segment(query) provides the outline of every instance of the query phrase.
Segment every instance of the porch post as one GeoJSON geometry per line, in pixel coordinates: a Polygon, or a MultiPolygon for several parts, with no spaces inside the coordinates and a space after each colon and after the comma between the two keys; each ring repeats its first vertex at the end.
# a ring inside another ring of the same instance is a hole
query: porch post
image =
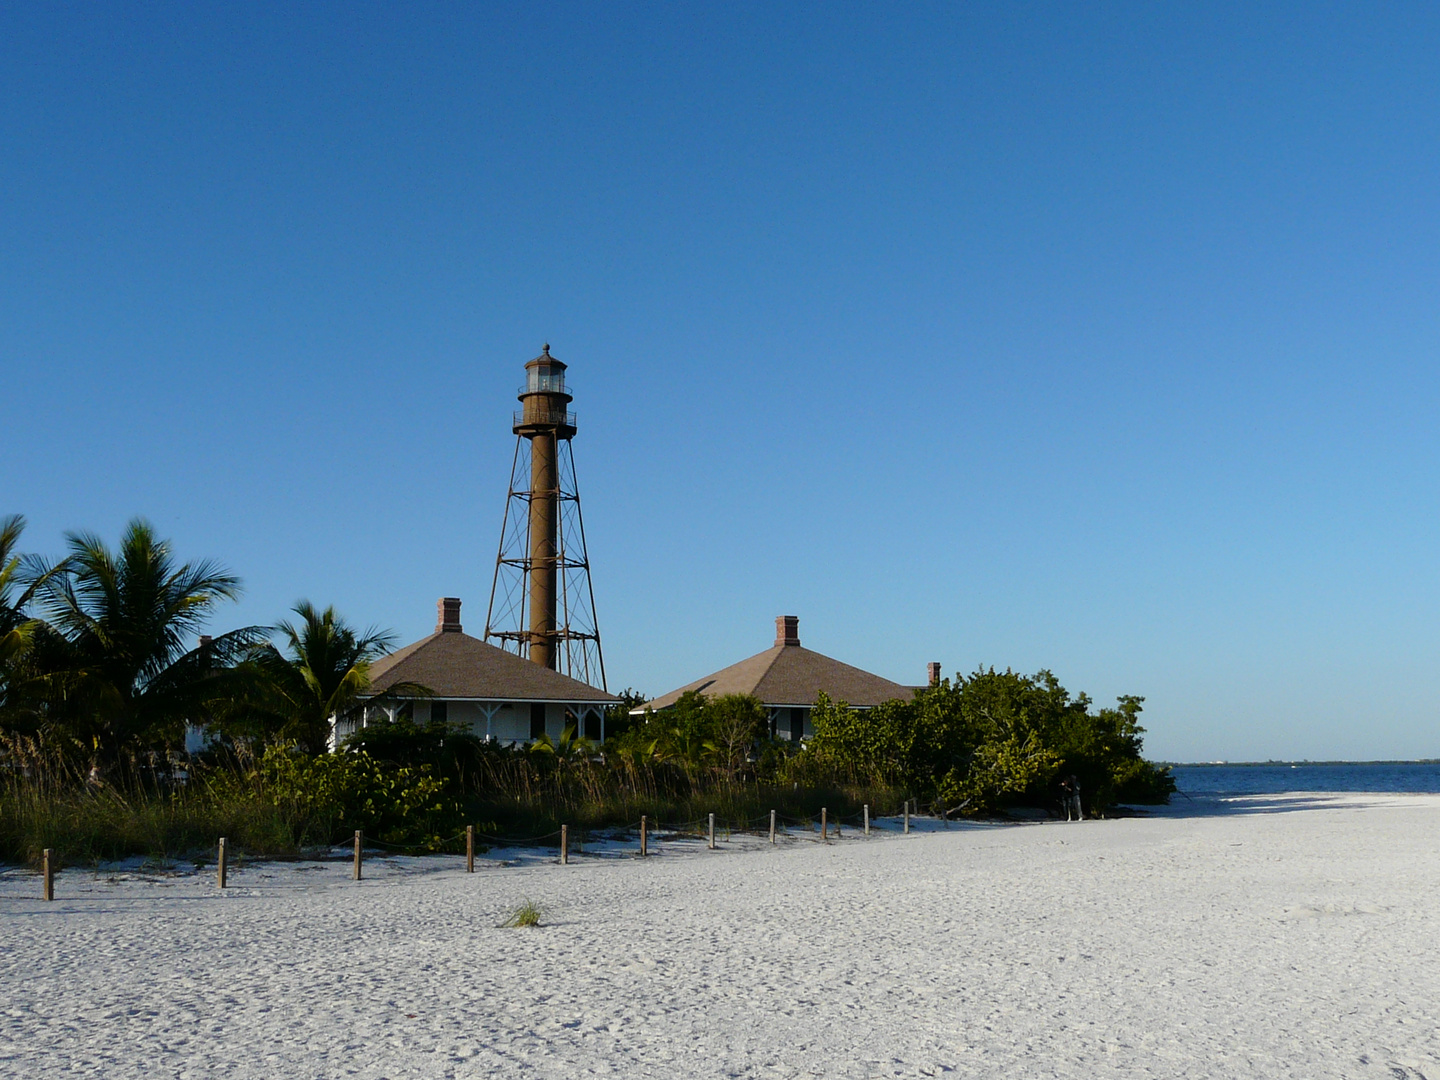
{"type": "Polygon", "coordinates": [[[492,736],[492,726],[493,718],[503,705],[493,703],[487,704],[481,703],[480,708],[484,714],[486,722],[485,738],[488,742],[492,736]]]}

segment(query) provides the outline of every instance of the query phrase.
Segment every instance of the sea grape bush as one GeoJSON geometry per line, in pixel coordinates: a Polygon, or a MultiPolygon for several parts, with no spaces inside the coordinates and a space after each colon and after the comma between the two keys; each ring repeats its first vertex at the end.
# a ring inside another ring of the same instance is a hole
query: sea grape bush
{"type": "Polygon", "coordinates": [[[1049,805],[1058,776],[1076,774],[1090,806],[1106,807],[1120,801],[1164,802],[1175,787],[1169,772],[1141,759],[1143,729],[1137,720],[1143,698],[1125,695],[1114,708],[1091,711],[1092,702],[1085,693],[1073,698],[1048,670],[1029,676],[988,668],[917,692],[913,699],[889,702],[860,713],[822,696],[812,712],[814,736],[788,766],[796,780],[900,786],[952,812],[978,814],[1018,803],[1049,805]]]}
{"type": "Polygon", "coordinates": [[[1121,801],[1164,802],[1175,788],[1169,772],[1142,759],[1143,731],[1137,721],[1143,698],[1122,696],[1116,708],[1094,710],[1087,695],[1072,696],[1048,670],[1029,676],[990,668],[919,691],[912,697],[858,712],[821,694],[811,713],[813,736],[801,746],[769,738],[765,711],[756,699],[735,695],[710,698],[687,692],[672,709],[647,715],[622,736],[605,743],[605,757],[615,768],[681,773],[693,787],[754,782],[800,788],[905,791],[949,813],[982,814],[1013,804],[1051,805],[1059,776],[1077,775],[1088,806],[1104,808],[1121,801]]]}
{"type": "Polygon", "coordinates": [[[240,783],[272,803],[292,826],[297,844],[337,842],[358,828],[381,842],[426,845],[458,810],[446,797],[447,781],[430,775],[428,767],[390,767],[363,752],[312,755],[301,752],[294,745],[271,745],[246,774],[219,772],[212,782],[220,788],[240,783]]]}

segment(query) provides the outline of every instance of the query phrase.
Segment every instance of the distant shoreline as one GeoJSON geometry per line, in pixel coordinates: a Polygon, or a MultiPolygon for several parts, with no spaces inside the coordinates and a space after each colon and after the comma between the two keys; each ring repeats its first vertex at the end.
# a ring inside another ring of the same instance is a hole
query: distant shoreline
{"type": "Polygon", "coordinates": [[[1195,762],[1158,761],[1157,765],[1169,768],[1228,768],[1289,766],[1293,767],[1308,766],[1353,766],[1376,765],[1433,765],[1440,764],[1440,758],[1424,759],[1327,760],[1307,760],[1227,761],[1218,760],[1195,762]]]}

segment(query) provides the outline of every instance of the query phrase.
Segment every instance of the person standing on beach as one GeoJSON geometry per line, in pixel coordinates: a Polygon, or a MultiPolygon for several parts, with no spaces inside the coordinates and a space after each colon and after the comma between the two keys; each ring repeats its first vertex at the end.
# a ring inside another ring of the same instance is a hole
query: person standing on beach
{"type": "Polygon", "coordinates": [[[1083,811],[1080,796],[1080,784],[1077,777],[1072,774],[1067,776],[1061,781],[1060,790],[1067,821],[1083,821],[1083,811]]]}

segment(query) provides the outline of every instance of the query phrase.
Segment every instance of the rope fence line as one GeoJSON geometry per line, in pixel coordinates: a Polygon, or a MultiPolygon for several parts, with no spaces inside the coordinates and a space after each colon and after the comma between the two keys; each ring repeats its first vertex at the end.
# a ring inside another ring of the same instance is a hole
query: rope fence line
{"type": "MultiPolygon", "coordinates": [[[[600,828],[593,831],[628,834],[638,831],[641,857],[647,856],[650,837],[673,840],[706,839],[711,850],[716,848],[717,830],[724,832],[726,841],[736,834],[768,836],[772,844],[780,839],[828,843],[832,834],[840,840],[842,823],[858,824],[867,837],[873,829],[886,831],[872,816],[868,804],[860,812],[829,819],[826,807],[815,817],[797,818],[772,810],[768,816],[721,823],[716,814],[709,814],[706,819],[679,823],[649,822],[648,816],[627,825],[600,828]]],[[[446,838],[437,838],[422,844],[397,844],[365,836],[362,830],[356,830],[353,837],[353,880],[363,880],[364,850],[377,848],[404,854],[440,854],[448,846],[463,843],[468,872],[474,872],[475,841],[482,840],[501,846],[522,847],[558,839],[558,862],[565,866],[569,861],[570,825],[564,824],[557,830],[526,837],[481,833],[473,824],[446,838]]],[[[218,839],[216,887],[227,888],[230,857],[245,858],[244,853],[232,848],[224,836],[218,839]]],[[[42,865],[42,896],[45,901],[54,900],[54,878],[59,866],[54,850],[45,849],[42,865]]],[[[911,802],[906,800],[903,817],[903,833],[910,834],[911,802]]],[[[587,829],[576,831],[577,847],[583,851],[587,829]]],[[[340,844],[323,849],[333,854],[340,844]]]]}
{"type": "MultiPolygon", "coordinates": [[[[824,832],[824,809],[819,817],[794,817],[777,813],[772,816],[744,819],[739,822],[722,822],[714,816],[683,822],[648,822],[648,818],[618,826],[603,827],[593,831],[614,833],[637,833],[644,828],[658,837],[664,835],[671,839],[709,838],[712,825],[721,828],[726,835],[765,835],[772,824],[801,829],[807,833],[824,832]]],[[[568,838],[568,825],[558,830],[526,837],[508,836],[469,831],[423,845],[398,845],[368,838],[366,844],[403,852],[434,853],[446,845],[473,838],[509,846],[524,846],[543,841],[568,838]]],[[[832,822],[838,839],[844,822],[874,829],[884,828],[872,819],[867,805],[860,812],[839,816],[832,822]]],[[[583,840],[585,831],[578,835],[583,840]]]]}
{"type": "Polygon", "coordinates": [[[422,844],[393,844],[372,837],[364,839],[366,846],[373,846],[406,853],[415,852],[422,854],[436,853],[444,846],[466,840],[468,834],[462,831],[451,837],[422,844]]]}
{"type": "Polygon", "coordinates": [[[556,830],[551,832],[530,837],[505,837],[477,832],[474,834],[479,839],[484,839],[508,846],[523,846],[544,840],[560,837],[562,831],[556,830]]]}

